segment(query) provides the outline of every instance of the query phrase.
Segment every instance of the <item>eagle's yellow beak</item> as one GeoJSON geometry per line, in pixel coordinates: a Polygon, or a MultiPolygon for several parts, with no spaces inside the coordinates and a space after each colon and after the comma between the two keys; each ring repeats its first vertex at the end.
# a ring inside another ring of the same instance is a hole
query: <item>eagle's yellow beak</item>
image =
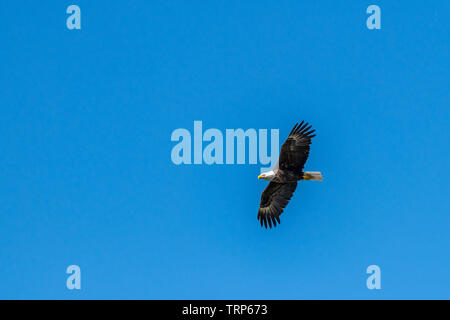
{"type": "Polygon", "coordinates": [[[263,175],[259,175],[258,178],[258,179],[262,179],[263,177],[263,175]]]}

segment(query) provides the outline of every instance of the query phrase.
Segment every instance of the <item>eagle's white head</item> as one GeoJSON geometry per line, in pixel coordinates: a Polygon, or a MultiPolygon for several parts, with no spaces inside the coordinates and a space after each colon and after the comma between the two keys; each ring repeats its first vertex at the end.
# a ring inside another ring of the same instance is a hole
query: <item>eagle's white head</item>
{"type": "Polygon", "coordinates": [[[275,176],[275,174],[273,170],[268,172],[263,173],[258,176],[258,179],[263,179],[269,181],[271,181],[275,176]]]}

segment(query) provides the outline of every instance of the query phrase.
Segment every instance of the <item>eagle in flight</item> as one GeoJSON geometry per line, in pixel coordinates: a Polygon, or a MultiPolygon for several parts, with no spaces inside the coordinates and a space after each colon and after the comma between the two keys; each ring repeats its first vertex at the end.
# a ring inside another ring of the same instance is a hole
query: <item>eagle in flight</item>
{"type": "Polygon", "coordinates": [[[282,145],[278,161],[272,170],[258,176],[258,179],[262,179],[271,181],[263,192],[261,197],[261,201],[257,217],[261,224],[267,228],[267,224],[271,228],[281,222],[279,217],[290,200],[297,186],[298,181],[305,180],[322,181],[322,174],[319,172],[303,172],[304,165],[309,155],[311,140],[315,135],[315,130],[311,130],[311,126],[303,121],[295,125],[283,145],[282,145]]]}

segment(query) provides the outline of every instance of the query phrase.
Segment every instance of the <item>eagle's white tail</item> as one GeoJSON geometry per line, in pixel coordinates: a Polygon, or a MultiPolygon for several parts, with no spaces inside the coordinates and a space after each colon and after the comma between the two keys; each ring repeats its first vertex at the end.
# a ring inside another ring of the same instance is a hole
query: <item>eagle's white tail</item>
{"type": "Polygon", "coordinates": [[[304,172],[303,175],[303,180],[309,180],[318,181],[322,181],[323,179],[321,172],[304,172]]]}

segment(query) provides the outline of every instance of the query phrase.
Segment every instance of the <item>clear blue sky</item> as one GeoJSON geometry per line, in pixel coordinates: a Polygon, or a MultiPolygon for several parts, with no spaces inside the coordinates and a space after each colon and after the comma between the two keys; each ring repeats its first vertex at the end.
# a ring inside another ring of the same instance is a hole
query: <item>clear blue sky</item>
{"type": "Polygon", "coordinates": [[[450,298],[449,137],[450,106],[449,73],[450,1],[443,1],[186,1],[17,1],[0,2],[0,104],[0,298],[34,298],[260,299],[340,298],[345,299],[450,298]],[[202,120],[205,128],[279,128],[281,143],[297,120],[307,119],[318,131],[305,169],[323,171],[325,182],[301,182],[277,229],[263,230],[256,219],[260,196],[267,183],[257,179],[261,165],[175,166],[171,161],[171,132],[178,127],[192,129],[194,120],[202,120]],[[66,7],[78,3],[82,12],[82,31],[69,31],[66,27],[66,7]],[[378,3],[382,13],[382,30],[369,31],[366,27],[366,7],[378,3]],[[73,263],[82,269],[82,291],[66,289],[66,268],[73,263]],[[372,264],[381,266],[382,290],[366,289],[366,267],[372,264]]]}

